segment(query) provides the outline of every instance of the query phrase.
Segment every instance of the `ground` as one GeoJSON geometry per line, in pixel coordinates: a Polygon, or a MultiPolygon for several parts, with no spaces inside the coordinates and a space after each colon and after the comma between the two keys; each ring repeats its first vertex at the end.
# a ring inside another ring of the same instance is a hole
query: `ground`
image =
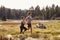
{"type": "MultiPolygon", "coordinates": [[[[39,33],[40,35],[43,34],[48,34],[53,36],[60,35],[60,20],[33,20],[32,23],[32,37],[36,37],[37,36],[38,37],[39,33]],[[46,27],[46,29],[41,29],[36,27],[36,24],[39,23],[39,22],[45,25],[46,27]],[[37,34],[38,34],[38,35],[37,35],[37,34]]],[[[5,34],[3,35],[10,34],[15,35],[16,34],[20,34],[20,23],[11,25],[8,25],[8,23],[6,24],[5,25],[0,23],[0,35],[5,34]]],[[[31,35],[30,31],[27,30],[24,34],[29,35],[31,35]]],[[[26,27],[28,26],[26,25],[25,25],[26,27]]],[[[4,22],[3,21],[3,23],[4,23],[4,22]]],[[[13,22],[12,21],[12,23],[13,23],[13,22]]]]}

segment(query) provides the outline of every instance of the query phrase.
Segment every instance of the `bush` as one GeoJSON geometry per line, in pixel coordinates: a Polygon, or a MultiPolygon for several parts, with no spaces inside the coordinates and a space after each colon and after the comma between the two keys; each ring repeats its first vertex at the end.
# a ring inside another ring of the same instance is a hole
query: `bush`
{"type": "Polygon", "coordinates": [[[31,36],[33,38],[39,38],[39,34],[37,33],[32,33],[31,36]]]}
{"type": "Polygon", "coordinates": [[[4,15],[2,18],[2,21],[6,21],[6,17],[4,15]]]}

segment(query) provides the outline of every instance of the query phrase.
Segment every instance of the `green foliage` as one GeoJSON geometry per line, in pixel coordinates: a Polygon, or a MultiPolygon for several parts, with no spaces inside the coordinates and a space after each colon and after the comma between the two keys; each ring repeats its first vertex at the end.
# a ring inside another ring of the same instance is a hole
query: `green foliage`
{"type": "Polygon", "coordinates": [[[52,19],[57,19],[55,18],[60,17],[60,7],[57,5],[56,7],[53,3],[52,7],[45,6],[47,7],[45,8],[40,9],[40,6],[38,4],[35,9],[33,6],[28,10],[24,10],[18,9],[19,10],[15,9],[6,8],[3,6],[0,7],[0,19],[4,20],[5,22],[6,20],[7,19],[20,19],[20,18],[22,15],[26,17],[28,12],[31,11],[33,15],[32,15],[34,19],[42,19],[46,20],[49,19],[47,20],[52,19]],[[6,18],[2,18],[4,15],[6,18]],[[39,18],[36,18],[37,17],[39,18]]]}

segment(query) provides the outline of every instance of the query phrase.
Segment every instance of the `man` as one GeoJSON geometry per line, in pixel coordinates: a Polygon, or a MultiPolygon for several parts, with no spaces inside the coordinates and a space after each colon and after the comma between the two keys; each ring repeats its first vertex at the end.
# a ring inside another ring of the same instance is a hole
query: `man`
{"type": "Polygon", "coordinates": [[[28,27],[28,29],[31,29],[31,34],[32,32],[32,27],[31,23],[32,19],[32,14],[33,13],[29,12],[27,17],[26,18],[27,23],[28,27]]]}

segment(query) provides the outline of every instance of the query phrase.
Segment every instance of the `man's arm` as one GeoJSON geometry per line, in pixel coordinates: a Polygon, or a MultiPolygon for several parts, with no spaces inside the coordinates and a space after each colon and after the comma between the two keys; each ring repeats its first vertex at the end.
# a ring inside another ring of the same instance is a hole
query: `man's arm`
{"type": "Polygon", "coordinates": [[[25,20],[26,20],[27,22],[28,18],[27,16],[25,20]]]}

